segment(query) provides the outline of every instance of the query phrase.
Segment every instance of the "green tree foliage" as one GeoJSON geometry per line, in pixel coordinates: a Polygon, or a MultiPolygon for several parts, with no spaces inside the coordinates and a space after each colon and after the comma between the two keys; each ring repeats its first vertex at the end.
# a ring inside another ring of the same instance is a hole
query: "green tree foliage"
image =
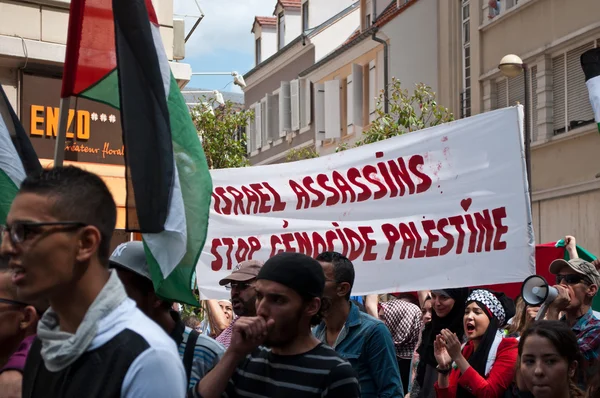
{"type": "Polygon", "coordinates": [[[243,167],[249,164],[247,156],[245,128],[249,120],[254,120],[254,112],[243,110],[237,111],[232,102],[228,101],[223,105],[211,110],[215,100],[205,100],[205,104],[196,106],[191,112],[192,118],[196,126],[210,170],[215,169],[243,167]]]}
{"type": "Polygon", "coordinates": [[[286,162],[292,162],[307,159],[316,158],[320,156],[313,145],[308,147],[298,148],[294,148],[290,149],[286,157],[286,162]]]}
{"type": "MultiPolygon", "coordinates": [[[[385,94],[383,90],[379,96],[376,111],[377,117],[363,133],[361,138],[352,147],[356,147],[376,142],[406,133],[449,122],[454,120],[452,113],[446,108],[438,104],[434,93],[430,87],[422,83],[416,84],[412,93],[402,88],[401,83],[398,79],[392,77],[392,82],[389,87],[389,112],[385,114],[384,105],[385,94]]],[[[348,149],[349,145],[345,143],[337,147],[336,152],[348,149]]]]}

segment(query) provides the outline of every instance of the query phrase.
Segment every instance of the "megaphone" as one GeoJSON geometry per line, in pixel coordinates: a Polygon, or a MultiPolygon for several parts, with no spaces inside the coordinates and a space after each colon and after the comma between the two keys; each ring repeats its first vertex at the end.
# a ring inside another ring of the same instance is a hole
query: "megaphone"
{"type": "Polygon", "coordinates": [[[557,289],[548,285],[547,281],[543,277],[536,275],[532,275],[523,282],[521,293],[523,299],[526,304],[532,306],[541,306],[536,317],[536,320],[543,319],[547,310],[547,307],[555,300],[558,295],[557,289]]]}

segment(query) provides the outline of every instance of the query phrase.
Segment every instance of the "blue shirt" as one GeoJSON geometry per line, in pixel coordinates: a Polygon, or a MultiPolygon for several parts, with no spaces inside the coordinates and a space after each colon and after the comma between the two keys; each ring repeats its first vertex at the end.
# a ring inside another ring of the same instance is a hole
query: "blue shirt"
{"type": "MultiPolygon", "coordinates": [[[[361,391],[361,397],[365,398],[372,397],[403,397],[403,388],[401,380],[392,337],[384,323],[365,313],[361,312],[355,304],[351,303],[350,311],[347,319],[333,347],[342,358],[348,360],[358,374],[361,391]]],[[[327,329],[324,321],[314,329],[314,336],[327,345],[327,329]]]]}

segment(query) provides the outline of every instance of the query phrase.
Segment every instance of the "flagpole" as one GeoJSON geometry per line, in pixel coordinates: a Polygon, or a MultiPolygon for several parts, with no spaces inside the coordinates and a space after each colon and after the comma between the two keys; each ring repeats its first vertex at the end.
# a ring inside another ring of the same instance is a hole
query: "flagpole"
{"type": "Polygon", "coordinates": [[[68,119],[70,104],[70,97],[65,98],[61,98],[60,102],[59,115],[59,122],[56,141],[55,147],[54,158],[54,167],[60,167],[63,165],[66,139],[66,134],[68,126],[68,119]]]}

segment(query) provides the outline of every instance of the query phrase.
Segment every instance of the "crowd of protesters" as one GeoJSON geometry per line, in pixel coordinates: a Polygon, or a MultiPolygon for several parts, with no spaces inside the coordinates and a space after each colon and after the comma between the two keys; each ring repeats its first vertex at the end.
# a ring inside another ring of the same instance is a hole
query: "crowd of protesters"
{"type": "Polygon", "coordinates": [[[512,397],[559,398],[600,397],[600,322],[590,307],[600,285],[599,263],[578,259],[573,236],[565,238],[570,259],[553,261],[549,271],[556,276],[557,297],[549,306],[544,320],[535,320],[539,310],[519,298],[515,301],[501,293],[479,288],[447,288],[409,294],[359,297],[351,296],[355,278],[353,262],[338,252],[324,252],[313,258],[297,253],[279,253],[263,263],[255,260],[243,262],[219,283],[230,291],[230,300],[209,300],[204,303],[204,320],[192,314],[182,318],[174,305],[156,295],[141,241],[121,244],[110,255],[110,238],[115,227],[116,209],[112,196],[100,177],[72,166],[41,171],[24,180],[7,217],[6,225],[1,227],[0,308],[0,397],[331,397],[489,398],[512,397]]]}

